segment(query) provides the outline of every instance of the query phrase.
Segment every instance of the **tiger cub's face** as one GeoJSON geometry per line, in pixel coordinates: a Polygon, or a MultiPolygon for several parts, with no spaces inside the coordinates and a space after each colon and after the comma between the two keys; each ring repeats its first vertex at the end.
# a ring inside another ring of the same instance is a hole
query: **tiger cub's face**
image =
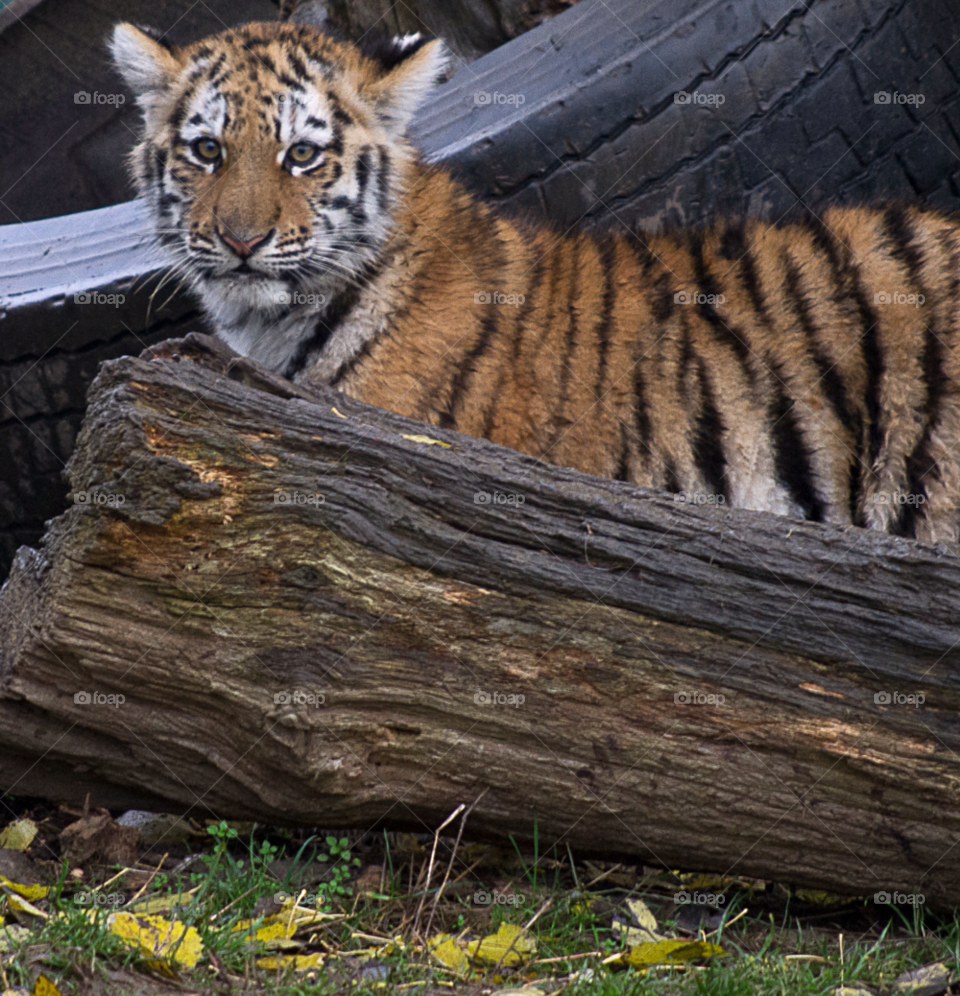
{"type": "Polygon", "coordinates": [[[304,295],[327,300],[375,259],[391,227],[391,217],[412,152],[403,135],[410,117],[445,66],[441,43],[408,36],[383,47],[375,59],[306,25],[261,23],[231,29],[185,48],[171,48],[127,23],[116,26],[111,46],[115,63],[136,95],[144,117],[144,133],[133,155],[134,179],[152,211],[159,239],[173,254],[178,270],[198,287],[215,322],[239,321],[252,310],[281,314],[304,295]]]}

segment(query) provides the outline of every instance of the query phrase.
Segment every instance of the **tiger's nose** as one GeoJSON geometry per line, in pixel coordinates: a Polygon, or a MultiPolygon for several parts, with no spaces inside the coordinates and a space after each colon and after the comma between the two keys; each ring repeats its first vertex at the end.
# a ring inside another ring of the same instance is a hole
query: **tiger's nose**
{"type": "Polygon", "coordinates": [[[265,234],[248,239],[243,239],[237,238],[229,233],[218,228],[218,234],[221,240],[237,255],[242,259],[246,259],[253,255],[257,248],[267,241],[273,233],[273,230],[265,234]]]}

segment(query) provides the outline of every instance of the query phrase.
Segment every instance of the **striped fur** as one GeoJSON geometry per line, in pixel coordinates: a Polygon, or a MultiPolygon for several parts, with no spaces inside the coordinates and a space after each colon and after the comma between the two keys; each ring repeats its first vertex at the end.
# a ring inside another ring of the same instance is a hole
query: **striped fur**
{"type": "Polygon", "coordinates": [[[363,401],[596,474],[743,507],[841,524],[852,523],[933,542],[957,542],[960,525],[960,371],[956,354],[960,232],[954,219],[912,208],[832,209],[804,224],[779,227],[751,221],[647,237],[565,235],[501,218],[442,171],[418,160],[402,131],[443,64],[439,43],[407,42],[410,52],[380,63],[310,28],[253,24],[174,52],[121,25],[114,55],[145,108],[145,137],[135,156],[140,187],[152,205],[159,230],[198,289],[218,332],[234,347],[298,381],[328,383],[363,401]],[[308,134],[323,147],[322,163],[305,176],[285,171],[281,160],[299,125],[274,111],[270,93],[297,84],[301,113],[325,124],[308,134]],[[190,162],[184,129],[200,115],[194,126],[224,143],[225,159],[216,170],[190,162]],[[243,265],[216,236],[218,218],[244,240],[271,231],[271,237],[243,265]]]}

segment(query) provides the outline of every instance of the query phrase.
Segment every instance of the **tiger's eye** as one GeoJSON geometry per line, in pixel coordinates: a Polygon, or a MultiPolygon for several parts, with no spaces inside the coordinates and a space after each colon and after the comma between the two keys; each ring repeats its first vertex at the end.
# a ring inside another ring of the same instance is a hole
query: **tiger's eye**
{"type": "Polygon", "coordinates": [[[288,154],[290,161],[298,165],[302,165],[312,160],[317,154],[319,150],[317,146],[311,143],[301,142],[290,147],[288,154]]]}
{"type": "Polygon", "coordinates": [[[222,149],[220,143],[214,139],[208,137],[204,137],[196,140],[193,144],[193,150],[196,156],[202,160],[212,162],[220,158],[222,154],[222,149]]]}

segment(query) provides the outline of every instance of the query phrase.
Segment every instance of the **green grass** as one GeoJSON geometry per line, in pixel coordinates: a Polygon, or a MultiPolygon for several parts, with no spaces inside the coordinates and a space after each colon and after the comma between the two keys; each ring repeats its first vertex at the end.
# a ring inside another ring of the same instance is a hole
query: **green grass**
{"type": "MultiPolygon", "coordinates": [[[[244,992],[282,996],[354,992],[395,996],[449,992],[479,993],[507,985],[541,984],[544,994],[562,990],[572,996],[623,996],[634,993],[709,996],[812,996],[835,993],[842,984],[886,993],[900,973],[939,960],[956,970],[960,964],[960,924],[956,916],[936,916],[923,909],[879,908],[864,900],[828,908],[806,901],[782,887],[727,880],[722,921],[710,923],[700,937],[723,946],[727,956],[681,966],[656,966],[643,971],[603,963],[624,948],[614,916],[628,920],[627,898],[642,898],[657,915],[660,933],[675,937],[677,913],[670,893],[680,882],[661,872],[639,875],[634,883],[610,884],[617,867],[573,863],[573,855],[527,853],[515,843],[513,851],[462,845],[445,889],[437,898],[450,856],[451,840],[440,843],[431,889],[423,890],[431,844],[400,835],[369,836],[349,843],[344,835],[299,836],[257,828],[244,836],[222,822],[207,828],[154,876],[142,898],[176,897],[175,909],[164,914],[198,930],[205,951],[195,970],[182,970],[175,986],[182,992],[244,992]],[[248,937],[231,929],[243,918],[263,924],[264,904],[277,893],[297,894],[303,889],[318,897],[319,908],[342,916],[311,929],[304,951],[325,951],[325,966],[308,974],[257,967],[256,960],[269,952],[252,947],[248,937]],[[432,915],[431,933],[472,931],[474,938],[495,933],[501,922],[523,925],[540,912],[531,930],[538,952],[517,970],[481,966],[470,979],[460,979],[431,959],[416,942],[412,928],[420,909],[420,936],[432,915]],[[368,880],[363,895],[353,888],[361,865],[380,864],[383,881],[368,880]],[[478,887],[512,897],[511,903],[477,907],[472,895],[478,887]],[[369,956],[376,940],[400,936],[402,944],[369,956]],[[197,856],[185,867],[188,850],[197,856]]],[[[74,899],[81,886],[64,864],[49,895],[35,904],[48,915],[43,920],[13,911],[7,899],[0,899],[0,916],[31,931],[12,951],[0,955],[0,988],[30,987],[41,970],[65,993],[170,993],[173,983],[158,973],[158,968],[106,928],[111,908],[79,906],[74,899]]],[[[82,888],[88,890],[116,875],[116,869],[85,870],[82,888]]],[[[106,889],[121,889],[129,897],[135,890],[120,879],[106,889]]],[[[143,864],[157,868],[161,856],[153,854],[143,864]]]]}

